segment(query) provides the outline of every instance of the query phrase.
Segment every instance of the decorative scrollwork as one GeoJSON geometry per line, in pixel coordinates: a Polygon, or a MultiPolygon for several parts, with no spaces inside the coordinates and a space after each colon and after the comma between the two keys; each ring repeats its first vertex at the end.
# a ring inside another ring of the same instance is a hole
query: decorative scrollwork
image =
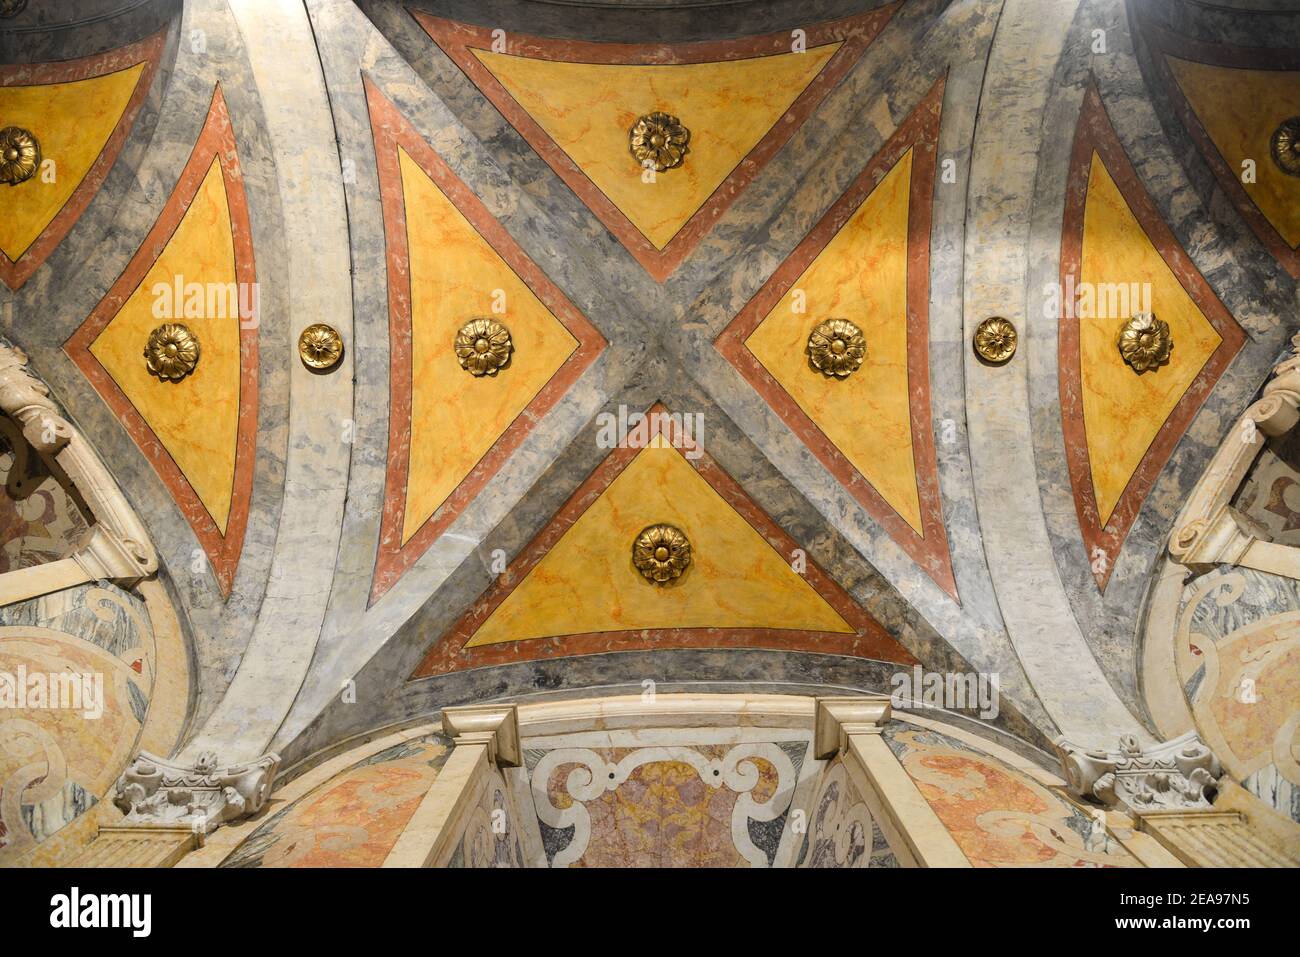
{"type": "Polygon", "coordinates": [[[188,767],[141,750],[119,778],[114,791],[113,802],[124,813],[127,824],[187,824],[200,833],[207,833],[221,825],[255,813],[263,807],[271,792],[280,762],[278,754],[270,752],[252,762],[223,767],[215,752],[205,751],[188,767]]]}
{"type": "Polygon", "coordinates": [[[1143,748],[1134,735],[1121,735],[1119,750],[1084,749],[1059,736],[1055,742],[1068,788],[1076,796],[1096,799],[1109,806],[1120,806],[1132,811],[1167,809],[1207,809],[1212,806],[1216,781],[1223,772],[1218,760],[1195,732],[1191,731],[1169,741],[1143,748]]]}
{"type": "MultiPolygon", "coordinates": [[[[584,747],[559,748],[545,752],[532,771],[531,788],[538,819],[558,836],[557,842],[546,849],[552,867],[565,867],[583,858],[591,844],[592,822],[588,805],[623,787],[643,767],[669,762],[692,770],[707,789],[724,788],[737,796],[730,807],[731,831],[736,851],[753,866],[768,866],[775,847],[765,851],[766,842],[756,840],[752,824],[775,822],[790,809],[798,773],[788,754],[777,743],[755,742],[733,745],[722,756],[714,756],[694,747],[676,744],[648,747],[630,747],[618,758],[584,747]],[[766,787],[760,763],[775,770],[775,787],[766,787]]],[[[612,731],[620,746],[627,740],[612,731]]]]}

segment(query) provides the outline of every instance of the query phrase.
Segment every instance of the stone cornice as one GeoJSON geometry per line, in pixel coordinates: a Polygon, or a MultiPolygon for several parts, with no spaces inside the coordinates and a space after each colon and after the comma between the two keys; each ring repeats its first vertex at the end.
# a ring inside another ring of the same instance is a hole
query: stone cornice
{"type": "Polygon", "coordinates": [[[814,756],[818,759],[827,759],[845,750],[850,736],[856,734],[879,734],[884,724],[891,719],[891,703],[888,697],[861,696],[857,697],[817,697],[814,721],[814,756]]]}
{"type": "Polygon", "coordinates": [[[517,709],[515,705],[467,706],[444,709],[442,716],[442,725],[444,733],[453,739],[457,745],[478,744],[487,746],[488,761],[499,767],[518,767],[522,762],[517,709]]]}

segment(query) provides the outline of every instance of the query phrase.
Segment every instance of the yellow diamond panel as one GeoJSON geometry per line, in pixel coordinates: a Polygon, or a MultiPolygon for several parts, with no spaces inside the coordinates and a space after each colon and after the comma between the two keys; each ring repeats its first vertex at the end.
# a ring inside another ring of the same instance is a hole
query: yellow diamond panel
{"type": "Polygon", "coordinates": [[[1242,182],[1245,192],[1293,250],[1300,244],[1300,177],[1285,174],[1273,161],[1270,151],[1271,137],[1282,122],[1300,114],[1300,72],[1253,70],[1206,65],[1168,56],[1168,62],[1185,96],[1230,169],[1241,178],[1243,160],[1254,160],[1256,182],[1242,182]]]}
{"type": "Polygon", "coordinates": [[[1139,375],[1124,362],[1117,345],[1119,331],[1127,316],[1080,317],[1080,363],[1083,415],[1092,475],[1101,524],[1107,523],[1122,493],[1163,423],[1221,342],[1220,337],[1180,283],[1139,224],[1098,155],[1093,154],[1085,210],[1080,274],[1081,288],[1104,289],[1110,284],[1151,283],[1151,311],[1170,326],[1173,348],[1169,364],[1139,375]]]}
{"type": "Polygon", "coordinates": [[[575,350],[578,342],[406,152],[398,148],[406,215],[410,273],[412,366],[411,435],[407,493],[402,536],[404,544],[439,507],[575,350]],[[456,332],[475,317],[493,318],[508,327],[515,350],[509,364],[494,376],[475,377],[460,366],[453,348],[456,332]],[[504,301],[505,313],[493,313],[493,305],[504,301]]]}
{"type": "Polygon", "coordinates": [[[236,457],[241,378],[239,317],[235,267],[233,239],[226,191],[219,163],[214,159],[197,193],[166,247],[139,285],[89,348],[162,443],[224,535],[230,508],[236,457]],[[162,381],[149,373],[142,352],[153,328],[170,321],[182,322],[198,336],[201,356],[194,372],[180,381],[162,381]],[[179,281],[182,294],[178,300],[175,292],[179,281]]]}
{"type": "Polygon", "coordinates": [[[907,356],[907,243],[912,150],[907,151],[748,338],[745,345],[809,417],[894,510],[919,534],[923,533],[913,450],[907,356]],[[843,380],[828,378],[811,366],[806,349],[809,334],[820,322],[833,318],[847,319],[863,330],[867,352],[861,368],[843,380]]]}
{"type": "Polygon", "coordinates": [[[15,126],[31,131],[40,143],[42,158],[54,161],[52,178],[40,173],[16,187],[1,187],[4,204],[0,222],[0,250],[12,261],[17,261],[40,235],[71,196],[99,156],[127,106],[146,64],[142,63],[113,73],[74,82],[0,87],[0,127],[15,126]]]}
{"type": "Polygon", "coordinates": [[[834,42],[799,53],[779,54],[732,61],[666,65],[629,65],[574,63],[528,58],[477,50],[471,51],[607,198],[659,249],[663,248],[788,109],[842,44],[834,42]],[[629,150],[629,131],[639,117],[657,110],[674,115],[691,131],[690,150],[681,166],[656,175],[654,183],[643,182],[642,171],[629,150]]]}
{"type": "Polygon", "coordinates": [[[661,436],[656,436],[578,519],[478,630],[466,647],[546,637],[595,632],[679,628],[759,628],[851,633],[855,630],[789,565],[790,557],[779,554],[661,436]],[[669,586],[651,586],[632,563],[631,547],[637,532],[654,523],[670,523],[683,531],[692,544],[692,564],[681,578],[669,586]]]}

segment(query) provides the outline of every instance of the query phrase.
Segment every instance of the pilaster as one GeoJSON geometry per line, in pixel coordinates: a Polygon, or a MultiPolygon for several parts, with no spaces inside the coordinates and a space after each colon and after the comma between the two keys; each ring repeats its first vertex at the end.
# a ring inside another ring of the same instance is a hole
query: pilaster
{"type": "Polygon", "coordinates": [[[827,759],[840,755],[850,777],[858,788],[900,864],[919,867],[970,867],[969,862],[952,837],[881,736],[881,732],[890,719],[891,707],[887,697],[864,696],[860,697],[823,697],[816,700],[814,745],[816,758],[827,759]]]}
{"type": "Polygon", "coordinates": [[[493,768],[518,766],[522,760],[516,705],[472,706],[445,709],[442,716],[443,732],[454,740],[454,748],[439,774],[384,862],[383,867],[437,867],[445,865],[452,855],[461,824],[469,811],[477,782],[493,768]]]}

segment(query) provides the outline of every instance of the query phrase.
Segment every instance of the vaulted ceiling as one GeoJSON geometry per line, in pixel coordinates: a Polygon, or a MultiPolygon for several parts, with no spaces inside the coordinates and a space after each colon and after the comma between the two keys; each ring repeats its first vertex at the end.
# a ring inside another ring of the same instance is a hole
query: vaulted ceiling
{"type": "Polygon", "coordinates": [[[160,0],[64,17],[59,5],[34,1],[0,27],[0,125],[30,129],[54,164],[0,195],[0,322],[97,448],[146,522],[194,654],[189,751],[211,746],[235,760],[276,747],[292,758],[459,702],[612,689],[887,690],[897,669],[997,672],[1005,699],[996,727],[1040,748],[1059,732],[1109,735],[1151,727],[1137,679],[1142,606],[1179,505],[1231,422],[1264,380],[1295,326],[1300,154],[1271,155],[1274,136],[1300,107],[1300,15],[1171,0],[831,0],[672,4],[307,0],[306,5],[160,0]],[[1174,349],[1153,372],[1139,372],[1115,344],[1120,325],[1143,310],[1166,322],[1174,349]],[[1016,327],[1019,347],[1007,361],[984,361],[971,347],[979,323],[999,315],[1016,327]],[[342,358],[320,369],[300,361],[299,334],[317,322],[341,334],[342,358]],[[176,325],[157,362],[195,362],[169,376],[143,361],[164,318],[176,325]]]}

